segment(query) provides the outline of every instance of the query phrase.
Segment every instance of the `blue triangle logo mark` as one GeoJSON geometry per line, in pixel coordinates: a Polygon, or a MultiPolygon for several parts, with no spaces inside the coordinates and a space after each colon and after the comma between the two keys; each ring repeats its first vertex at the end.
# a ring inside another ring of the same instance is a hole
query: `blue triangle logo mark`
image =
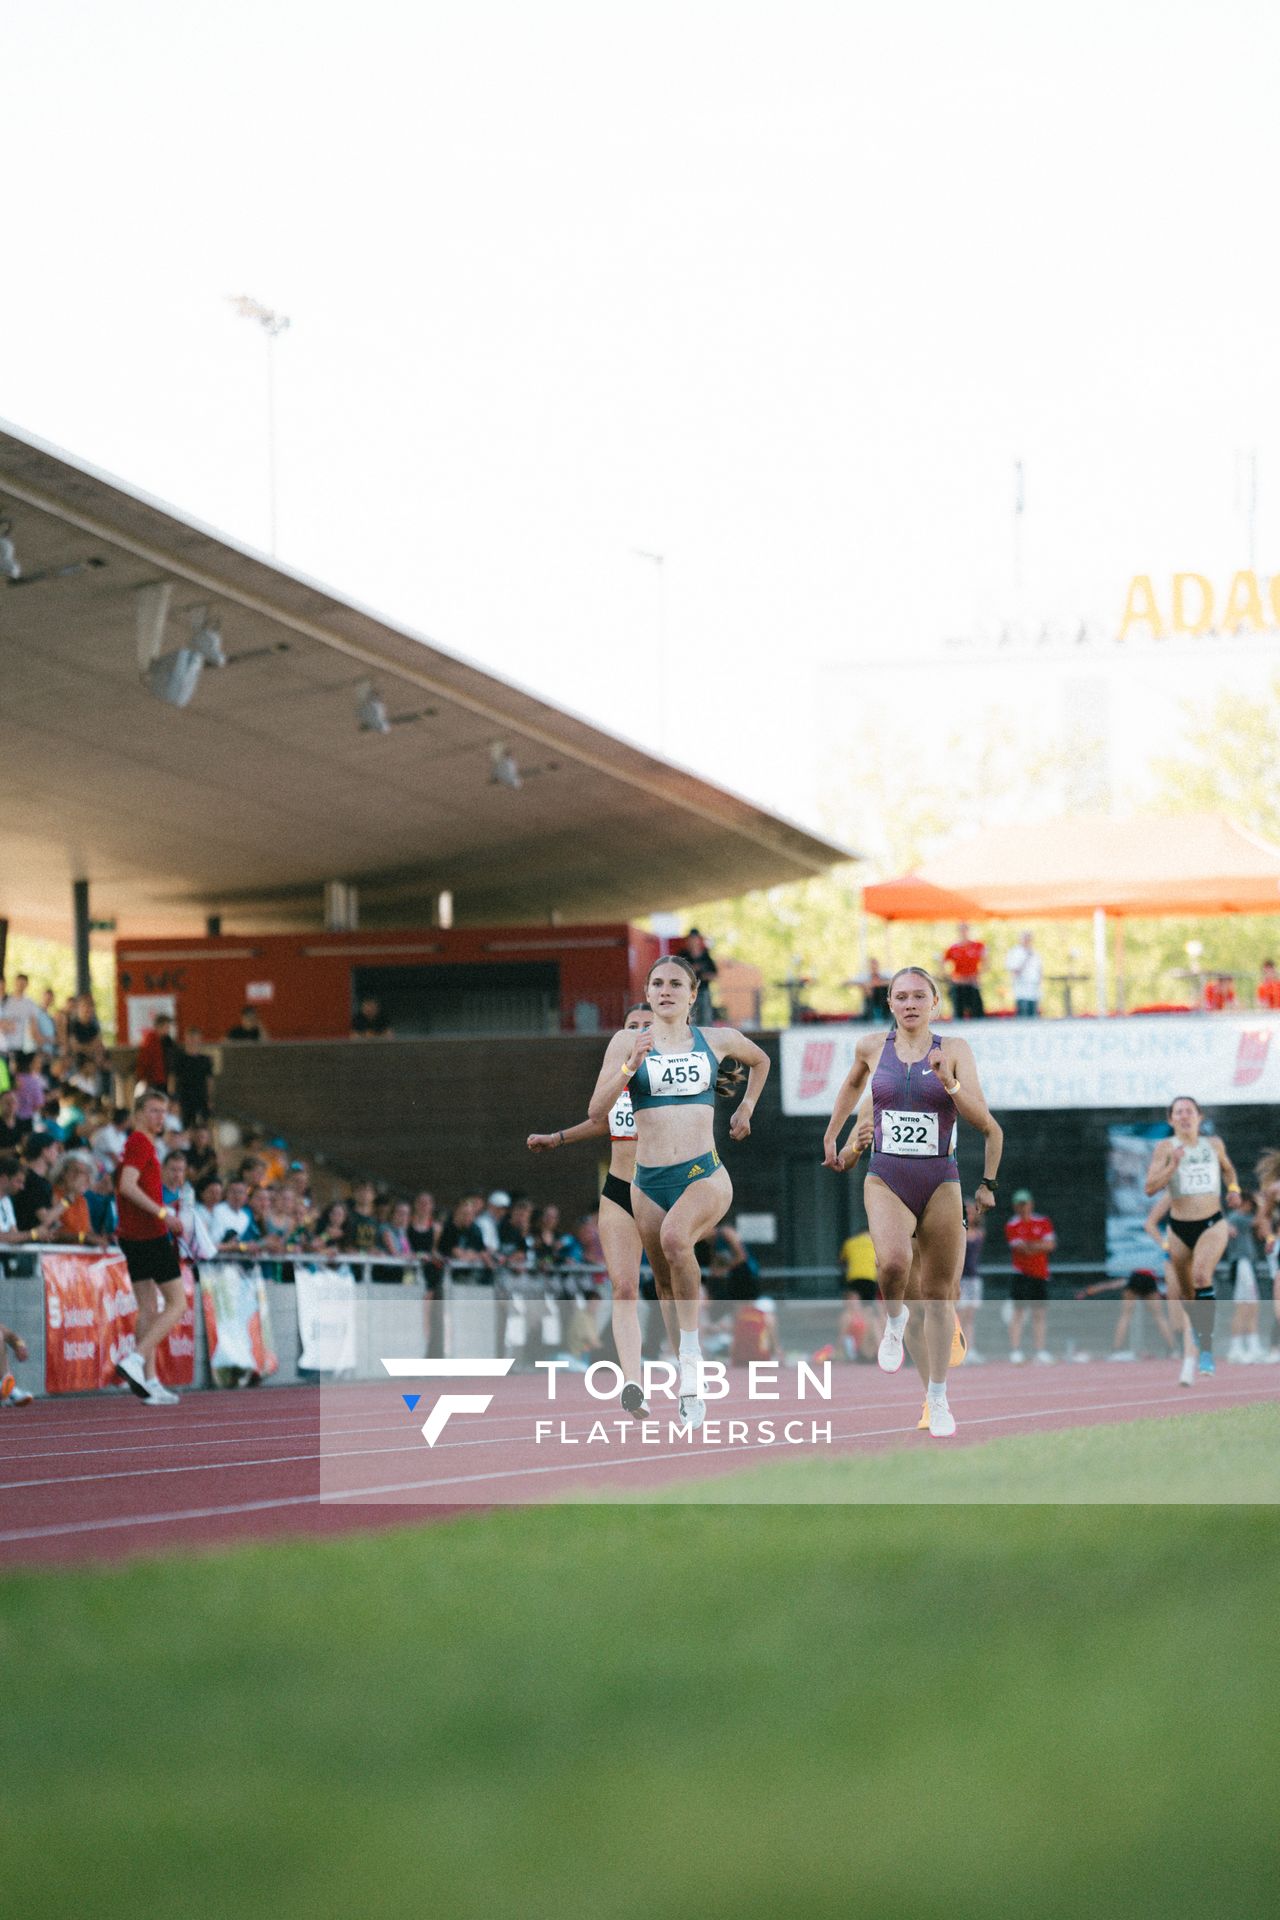
{"type": "Polygon", "coordinates": [[[411,1413],[417,1406],[421,1397],[419,1394],[413,1394],[405,1393],[400,1396],[411,1413]]]}

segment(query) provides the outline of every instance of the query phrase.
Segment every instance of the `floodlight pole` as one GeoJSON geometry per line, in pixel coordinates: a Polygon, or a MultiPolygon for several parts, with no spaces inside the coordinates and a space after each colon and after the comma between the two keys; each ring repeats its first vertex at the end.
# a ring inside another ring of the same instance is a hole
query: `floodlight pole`
{"type": "Polygon", "coordinates": [[[276,439],[275,354],[276,339],[292,325],[289,316],[277,313],[247,295],[231,296],[231,303],[242,317],[256,322],[265,333],[267,342],[266,375],[267,379],[268,469],[269,503],[269,552],[273,559],[277,553],[277,462],[276,439]]]}
{"type": "Polygon", "coordinates": [[[658,680],[659,692],[657,711],[660,750],[665,755],[667,751],[667,633],[665,579],[665,554],[656,551],[632,548],[633,554],[653,567],[656,579],[657,593],[658,680]]]}

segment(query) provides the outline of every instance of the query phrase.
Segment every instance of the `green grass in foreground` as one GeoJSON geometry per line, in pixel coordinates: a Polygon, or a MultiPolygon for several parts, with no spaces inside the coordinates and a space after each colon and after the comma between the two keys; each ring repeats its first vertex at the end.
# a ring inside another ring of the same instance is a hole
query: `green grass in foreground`
{"type": "Polygon", "coordinates": [[[924,1434],[880,1455],[788,1459],[782,1447],[768,1465],[727,1476],[638,1491],[635,1500],[658,1503],[986,1503],[1280,1504],[1280,1402],[1189,1415],[1016,1435],[965,1445],[930,1441],[924,1434]]]}
{"type": "Polygon", "coordinates": [[[40,1916],[397,1916],[434,1910],[468,1919],[622,1920],[945,1915],[947,1920],[1110,1913],[1172,1917],[1268,1911],[1274,1888],[1274,1805],[1280,1653],[1273,1627],[1280,1516],[1263,1509],[661,1510],[616,1507],[506,1512],[376,1536],[139,1563],[118,1570],[14,1576],[0,1583],[0,1653],[7,1676],[2,1872],[6,1911],[40,1916]]]}

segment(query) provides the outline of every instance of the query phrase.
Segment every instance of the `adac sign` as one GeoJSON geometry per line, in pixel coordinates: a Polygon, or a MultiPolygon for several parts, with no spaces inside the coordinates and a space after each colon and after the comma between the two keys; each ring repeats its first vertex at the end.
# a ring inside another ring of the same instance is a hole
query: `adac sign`
{"type": "Polygon", "coordinates": [[[1195,572],[1175,573],[1162,596],[1150,575],[1138,574],[1130,581],[1119,637],[1122,641],[1137,629],[1159,640],[1172,634],[1199,635],[1210,633],[1262,632],[1280,628],[1280,573],[1268,581],[1252,570],[1241,570],[1234,574],[1221,598],[1209,577],[1195,572]]]}

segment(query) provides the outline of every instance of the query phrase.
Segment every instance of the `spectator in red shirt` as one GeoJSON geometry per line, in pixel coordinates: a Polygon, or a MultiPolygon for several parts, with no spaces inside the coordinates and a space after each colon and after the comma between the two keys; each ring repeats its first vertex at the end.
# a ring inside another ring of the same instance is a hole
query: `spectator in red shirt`
{"type": "Polygon", "coordinates": [[[144,1032],[137,1056],[135,1079],[140,1086],[167,1089],[172,1075],[176,1044],[172,1036],[172,1021],[169,1015],[157,1014],[151,1028],[144,1032]]]}
{"type": "Polygon", "coordinates": [[[1206,1010],[1213,1011],[1228,1010],[1236,1005],[1236,998],[1233,980],[1229,974],[1218,973],[1209,975],[1205,982],[1203,992],[1203,1003],[1206,1010]]]}
{"type": "Polygon", "coordinates": [[[185,1304],[180,1261],[175,1237],[179,1222],[164,1203],[161,1167],[155,1144],[164,1131],[170,1104],[164,1092],[144,1090],[134,1102],[134,1125],[121,1158],[117,1175],[120,1247],[124,1254],[138,1305],[134,1350],[117,1360],[115,1371],[139,1398],[152,1405],[176,1404],[178,1397],[160,1384],[155,1374],[155,1354],[160,1343],[181,1320],[185,1304]]]}
{"type": "Polygon", "coordinates": [[[1026,1311],[1030,1305],[1035,1348],[1034,1360],[1042,1364],[1052,1364],[1053,1358],[1046,1345],[1047,1291],[1049,1276],[1049,1256],[1056,1248],[1056,1236],[1053,1224],[1047,1216],[1035,1213],[1032,1193],[1021,1188],[1012,1195],[1013,1217],[1006,1223],[1005,1232],[1015,1270],[1011,1287],[1011,1299],[1014,1304],[1010,1323],[1011,1363],[1023,1364],[1022,1334],[1026,1311]]]}
{"type": "Polygon", "coordinates": [[[1261,972],[1256,991],[1256,1005],[1261,1009],[1280,1010],[1280,978],[1277,974],[1276,963],[1269,958],[1262,962],[1261,972]]]}
{"type": "Polygon", "coordinates": [[[971,938],[968,923],[960,923],[957,928],[957,938],[945,952],[944,959],[948,974],[953,1006],[953,1016],[958,1020],[984,1017],[985,1012],[980,985],[986,950],[982,941],[971,938]]]}

